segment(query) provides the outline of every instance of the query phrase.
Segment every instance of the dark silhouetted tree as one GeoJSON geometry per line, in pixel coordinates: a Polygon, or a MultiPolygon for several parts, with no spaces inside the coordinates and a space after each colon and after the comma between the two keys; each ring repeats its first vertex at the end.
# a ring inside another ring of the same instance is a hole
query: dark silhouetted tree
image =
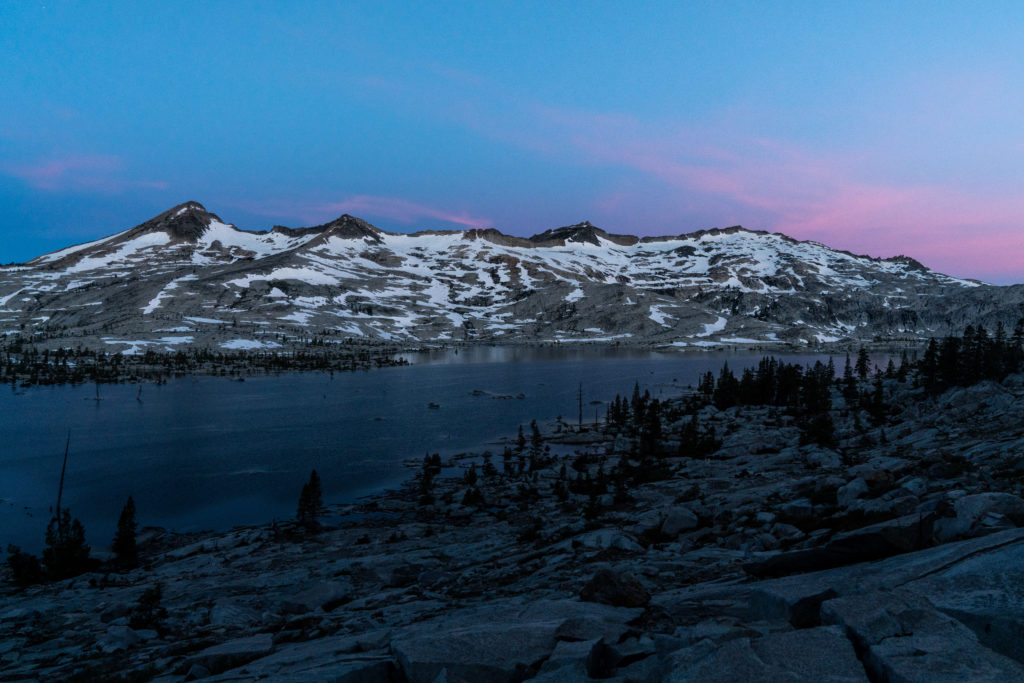
{"type": "Polygon", "coordinates": [[[90,547],[86,544],[84,527],[77,518],[72,518],[68,509],[63,507],[60,519],[53,517],[48,525],[45,538],[46,547],[43,552],[43,562],[50,578],[60,579],[76,576],[88,570],[90,547]]]}
{"type": "Polygon", "coordinates": [[[136,539],[136,510],[133,498],[129,496],[120,514],[114,539],[112,549],[116,557],[118,564],[125,568],[133,568],[137,566],[138,562],[136,539]]]}
{"type": "Polygon", "coordinates": [[[859,349],[855,369],[858,377],[862,380],[867,380],[870,370],[870,358],[867,349],[862,346],[859,349]]]}
{"type": "Polygon", "coordinates": [[[7,563],[12,573],[12,577],[15,584],[22,587],[42,582],[43,578],[43,571],[38,558],[32,554],[22,551],[17,545],[7,545],[7,563]]]}
{"type": "Polygon", "coordinates": [[[299,522],[308,528],[315,528],[317,524],[317,519],[322,512],[323,502],[321,482],[317,472],[313,468],[308,482],[303,485],[298,503],[297,518],[299,522]]]}
{"type": "Polygon", "coordinates": [[[133,608],[129,616],[129,626],[134,629],[151,629],[159,631],[163,630],[163,622],[168,616],[168,612],[162,605],[162,584],[157,583],[145,590],[133,608]]]}

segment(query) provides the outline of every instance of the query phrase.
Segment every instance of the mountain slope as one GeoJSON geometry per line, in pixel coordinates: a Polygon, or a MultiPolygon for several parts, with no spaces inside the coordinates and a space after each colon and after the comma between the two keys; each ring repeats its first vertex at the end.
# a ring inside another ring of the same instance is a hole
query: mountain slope
{"type": "Polygon", "coordinates": [[[19,266],[0,268],[0,331],[119,349],[170,348],[189,343],[256,347],[272,345],[276,334],[360,336],[413,343],[458,340],[502,341],[609,340],[699,345],[765,342],[820,343],[847,339],[918,338],[957,330],[960,316],[1015,320],[1024,298],[1020,288],[992,287],[935,273],[910,258],[876,259],[837,251],[820,244],[736,227],[654,238],[611,234],[587,223],[550,230],[527,239],[505,235],[496,230],[428,231],[410,235],[385,232],[348,214],[321,226],[253,232],[236,229],[196,202],[186,202],[136,227],[102,239],[42,256],[19,266]]]}

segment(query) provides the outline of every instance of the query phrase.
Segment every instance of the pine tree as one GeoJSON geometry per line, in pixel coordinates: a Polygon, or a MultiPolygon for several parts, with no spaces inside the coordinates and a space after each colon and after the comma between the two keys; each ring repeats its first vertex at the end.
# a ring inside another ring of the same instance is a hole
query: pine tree
{"type": "Polygon", "coordinates": [[[72,518],[68,509],[63,507],[60,518],[54,516],[48,524],[45,539],[46,547],[42,553],[43,562],[50,577],[54,579],[68,578],[82,573],[88,569],[90,547],[86,544],[84,527],[77,518],[72,518]]]}
{"type": "Polygon", "coordinates": [[[536,459],[541,453],[543,445],[543,438],[535,419],[530,422],[531,429],[530,446],[530,452],[531,458],[536,459]]]}
{"type": "Polygon", "coordinates": [[[906,381],[910,365],[906,350],[901,352],[901,359],[900,364],[897,370],[897,382],[903,383],[906,381]]]}
{"type": "Polygon", "coordinates": [[[858,351],[858,355],[855,368],[858,377],[862,380],[867,380],[870,370],[870,358],[867,350],[865,347],[861,346],[858,351]]]}
{"type": "Polygon", "coordinates": [[[317,524],[317,518],[321,513],[323,505],[322,489],[320,479],[315,469],[312,469],[308,483],[303,485],[300,495],[297,513],[298,522],[309,528],[315,528],[317,524]]]}
{"type": "Polygon", "coordinates": [[[729,368],[727,363],[725,363],[720,373],[717,385],[714,392],[713,399],[714,404],[718,409],[723,410],[736,405],[739,393],[739,383],[735,376],[729,368]]]}
{"type": "Polygon", "coordinates": [[[114,539],[112,545],[112,549],[116,557],[118,564],[125,568],[133,568],[137,566],[138,562],[136,539],[136,510],[133,498],[129,496],[120,514],[114,539]]]}
{"type": "Polygon", "coordinates": [[[930,339],[925,351],[924,356],[920,364],[920,381],[927,391],[933,393],[939,385],[938,374],[938,358],[939,354],[937,341],[933,338],[930,339]]]}
{"type": "Polygon", "coordinates": [[[478,476],[475,463],[472,463],[469,469],[465,471],[463,478],[464,483],[468,486],[472,487],[476,484],[478,480],[478,476]]]}

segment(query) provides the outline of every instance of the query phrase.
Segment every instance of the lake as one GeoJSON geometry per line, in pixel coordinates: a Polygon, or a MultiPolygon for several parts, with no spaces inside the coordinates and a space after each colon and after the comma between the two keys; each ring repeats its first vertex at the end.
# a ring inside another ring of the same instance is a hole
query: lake
{"type": "MultiPolygon", "coordinates": [[[[500,454],[499,440],[535,419],[577,421],[577,388],[582,385],[585,423],[605,408],[591,403],[631,393],[635,381],[657,398],[676,396],[708,369],[717,373],[725,360],[736,370],[757,363],[765,353],[716,351],[697,354],[609,348],[481,347],[468,350],[405,355],[414,365],[350,373],[310,373],[246,378],[244,382],[212,377],[187,377],[160,385],[138,384],[102,385],[98,394],[94,385],[0,389],[0,548],[11,542],[39,552],[56,497],[65,441],[70,431],[71,443],[62,505],[84,522],[88,542],[97,550],[110,544],[120,509],[129,495],[134,497],[140,526],[157,525],[180,531],[219,529],[293,518],[300,488],[314,467],[322,478],[326,503],[344,502],[399,484],[411,474],[402,461],[436,451],[445,456],[487,448],[500,454]]],[[[804,364],[828,357],[805,354],[773,354],[779,358],[804,364]]]]}

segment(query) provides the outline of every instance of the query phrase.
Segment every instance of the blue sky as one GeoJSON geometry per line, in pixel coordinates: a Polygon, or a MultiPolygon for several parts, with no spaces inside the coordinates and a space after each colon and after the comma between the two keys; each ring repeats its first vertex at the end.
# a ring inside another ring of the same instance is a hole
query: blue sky
{"type": "Polygon", "coordinates": [[[521,236],[586,219],[615,233],[670,234],[739,223],[880,257],[906,253],[941,271],[1001,283],[1024,282],[1024,3],[645,2],[638,9],[621,2],[127,3],[26,2],[0,4],[0,262],[15,261],[132,226],[182,201],[195,200],[244,229],[316,224],[348,211],[391,231],[488,225],[521,236]]]}

